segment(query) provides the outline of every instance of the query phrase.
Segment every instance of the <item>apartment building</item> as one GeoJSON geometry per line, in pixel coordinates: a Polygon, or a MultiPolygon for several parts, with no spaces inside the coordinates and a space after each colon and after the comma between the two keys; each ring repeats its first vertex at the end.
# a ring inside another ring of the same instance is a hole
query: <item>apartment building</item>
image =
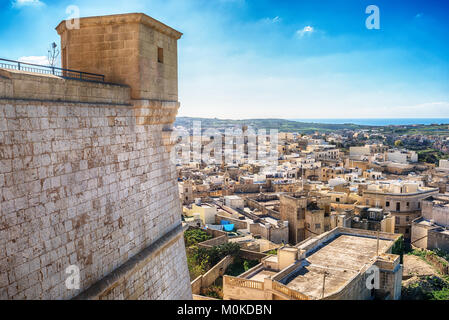
{"type": "Polygon", "coordinates": [[[438,194],[438,188],[423,187],[421,182],[393,181],[389,182],[370,184],[363,192],[363,197],[362,204],[368,206],[381,208],[390,212],[395,218],[395,232],[403,234],[405,239],[409,241],[411,237],[411,222],[421,215],[421,201],[429,196],[438,194]]]}
{"type": "Polygon", "coordinates": [[[345,228],[335,228],[333,230],[306,240],[292,247],[284,247],[278,250],[277,254],[262,259],[261,263],[237,277],[224,276],[223,291],[225,300],[370,300],[375,299],[398,300],[401,296],[402,268],[399,255],[392,254],[392,248],[401,235],[395,234],[345,228]],[[372,270],[378,270],[379,280],[377,289],[370,285],[372,270]]]}

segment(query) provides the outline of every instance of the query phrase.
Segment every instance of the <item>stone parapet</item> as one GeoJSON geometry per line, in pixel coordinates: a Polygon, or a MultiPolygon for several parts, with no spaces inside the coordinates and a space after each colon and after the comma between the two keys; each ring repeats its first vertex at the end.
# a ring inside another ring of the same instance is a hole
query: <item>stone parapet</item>
{"type": "Polygon", "coordinates": [[[57,76],[49,75],[45,75],[19,71],[0,69],[0,99],[28,100],[37,101],[49,101],[100,104],[130,105],[130,87],[126,85],[122,85],[106,83],[94,82],[66,79],[57,76]]]}

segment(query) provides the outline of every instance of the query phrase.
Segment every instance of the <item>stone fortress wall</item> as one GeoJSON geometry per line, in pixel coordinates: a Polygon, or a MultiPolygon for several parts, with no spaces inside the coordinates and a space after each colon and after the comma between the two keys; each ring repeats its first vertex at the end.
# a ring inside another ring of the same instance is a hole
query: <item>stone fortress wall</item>
{"type": "MultiPolygon", "coordinates": [[[[91,25],[118,33],[111,40],[122,39],[121,30],[128,29],[127,24],[149,34],[137,34],[137,46],[133,52],[126,52],[132,63],[142,59],[152,63],[139,63],[137,80],[127,81],[126,74],[119,80],[112,76],[120,67],[110,61],[110,68],[100,69],[85,68],[80,71],[105,73],[107,83],[88,82],[0,69],[0,299],[192,299],[181,224],[181,209],[174,165],[169,161],[170,141],[170,130],[179,106],[177,99],[177,65],[167,67],[167,73],[161,72],[164,62],[158,62],[158,50],[163,49],[168,61],[177,59],[175,42],[182,34],[143,14],[126,14],[105,17],[81,18],[80,30],[67,30],[64,23],[57,26],[62,38],[63,67],[75,69],[71,62],[79,60],[74,52],[70,53],[72,33],[75,40],[90,34],[91,25]],[[65,280],[71,276],[65,271],[71,264],[80,268],[80,289],[68,289],[65,280]],[[156,52],[143,49],[153,40],[156,52]],[[140,43],[142,38],[147,39],[145,44],[140,43]],[[152,84],[156,93],[152,97],[152,84]]],[[[90,42],[85,42],[78,52],[82,59],[97,59],[84,53],[91,50],[90,42]]],[[[116,45],[110,45],[104,34],[105,46],[113,56],[116,45]]]]}

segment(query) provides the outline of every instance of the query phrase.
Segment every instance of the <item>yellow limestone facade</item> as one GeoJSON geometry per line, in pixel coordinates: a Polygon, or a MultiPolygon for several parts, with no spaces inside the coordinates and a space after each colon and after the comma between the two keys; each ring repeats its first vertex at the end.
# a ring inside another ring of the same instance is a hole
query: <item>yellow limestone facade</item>
{"type": "Polygon", "coordinates": [[[62,67],[105,75],[105,83],[73,80],[60,77],[0,69],[0,299],[192,299],[181,224],[181,209],[174,165],[169,161],[171,128],[179,107],[177,91],[177,42],[181,33],[141,13],[98,17],[80,18],[80,29],[68,29],[64,21],[56,28],[61,37],[62,67]],[[79,288],[74,287],[73,276],[73,265],[79,270],[79,288]]]}

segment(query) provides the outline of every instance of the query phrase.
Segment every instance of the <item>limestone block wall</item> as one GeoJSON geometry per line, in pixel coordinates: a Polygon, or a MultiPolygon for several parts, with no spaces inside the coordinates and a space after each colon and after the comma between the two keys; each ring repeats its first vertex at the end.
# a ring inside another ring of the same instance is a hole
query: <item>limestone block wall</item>
{"type": "Polygon", "coordinates": [[[251,250],[240,249],[240,257],[250,260],[259,260],[259,261],[267,256],[267,254],[260,252],[251,251],[251,250]]]}
{"type": "Polygon", "coordinates": [[[399,265],[394,272],[382,271],[380,273],[380,293],[389,293],[389,300],[399,300],[401,296],[401,290],[402,276],[403,270],[401,265],[399,265]]]}
{"type": "MultiPolygon", "coordinates": [[[[135,108],[129,105],[49,102],[51,101],[0,100],[0,299],[66,299],[75,297],[121,266],[127,266],[132,258],[165,236],[180,223],[181,210],[175,171],[169,160],[169,154],[163,142],[163,124],[137,124],[135,108]],[[80,268],[80,290],[67,290],[65,283],[68,275],[64,272],[70,264],[80,268]]],[[[169,238],[162,248],[128,268],[127,274],[111,284],[112,288],[105,287],[95,298],[175,299],[191,297],[189,277],[182,236],[169,238]]]]}
{"type": "Polygon", "coordinates": [[[77,299],[120,300],[125,299],[135,300],[178,299],[191,299],[192,296],[190,287],[186,285],[186,281],[185,274],[189,272],[185,261],[186,259],[184,245],[184,241],[182,235],[170,240],[167,245],[163,246],[163,250],[157,250],[143,259],[136,257],[137,264],[131,268],[129,268],[129,263],[115,271],[103,281],[98,285],[96,285],[75,298],[77,299]],[[130,269],[126,273],[120,272],[124,269],[130,269]]]}
{"type": "Polygon", "coordinates": [[[441,233],[442,229],[436,229],[434,230],[429,230],[428,233],[428,238],[427,242],[428,244],[427,249],[431,250],[440,249],[449,252],[449,235],[446,233],[442,232],[441,233]]]}
{"type": "Polygon", "coordinates": [[[227,235],[224,235],[214,238],[198,243],[198,247],[201,248],[211,248],[214,246],[218,246],[224,244],[228,242],[228,238],[227,235]]]}
{"type": "Polygon", "coordinates": [[[178,83],[177,40],[181,37],[181,33],[142,13],[133,13],[107,16],[80,18],[80,29],[67,29],[65,21],[61,22],[56,29],[61,36],[62,60],[63,68],[67,68],[106,75],[106,81],[126,84],[131,87],[131,95],[133,99],[147,99],[173,101],[178,101],[178,83]],[[162,50],[162,60],[159,62],[159,49],[162,50]]]}
{"type": "Polygon", "coordinates": [[[61,78],[56,76],[29,73],[21,71],[8,70],[0,69],[0,98],[15,99],[50,101],[73,102],[105,103],[129,105],[130,101],[130,88],[125,85],[89,82],[61,78]]]}
{"type": "Polygon", "coordinates": [[[139,35],[140,39],[140,45],[141,55],[148,58],[141,58],[140,88],[142,96],[153,99],[178,100],[178,90],[177,40],[176,38],[168,37],[164,34],[142,23],[139,35]],[[158,48],[163,48],[163,63],[159,62],[156,58],[158,55],[158,48]]]}
{"type": "Polygon", "coordinates": [[[192,293],[200,295],[202,293],[202,289],[208,287],[213,284],[218,277],[223,274],[229,266],[233,263],[234,259],[233,257],[228,255],[221,260],[215,265],[206,273],[197,277],[196,279],[191,282],[192,293]]]}

